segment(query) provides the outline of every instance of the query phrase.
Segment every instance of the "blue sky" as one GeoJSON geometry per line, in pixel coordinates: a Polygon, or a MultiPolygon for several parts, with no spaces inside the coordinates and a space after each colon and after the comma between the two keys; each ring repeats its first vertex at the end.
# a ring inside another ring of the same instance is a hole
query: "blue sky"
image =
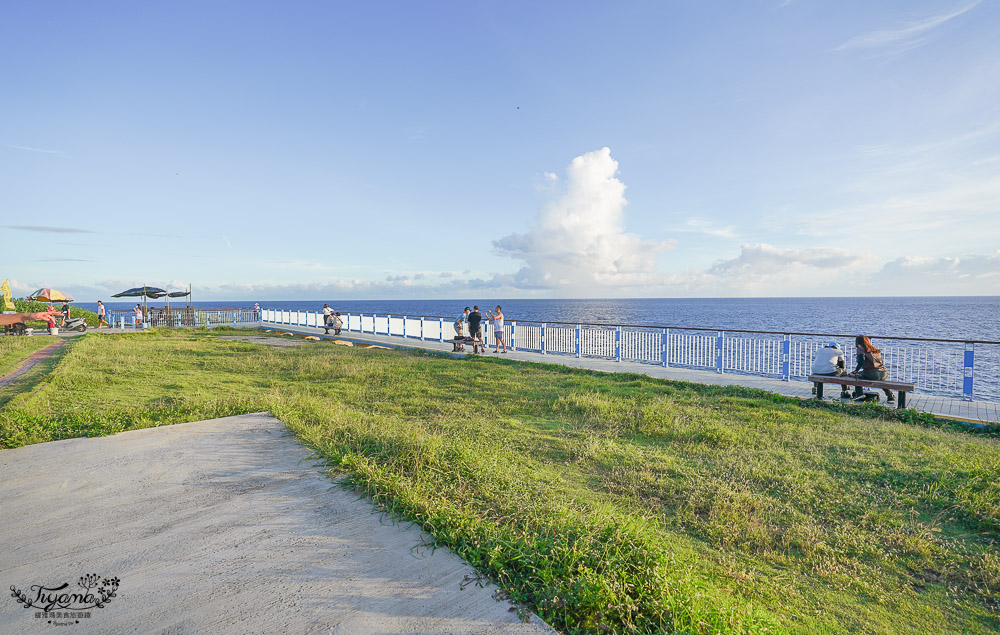
{"type": "Polygon", "coordinates": [[[4,3],[0,13],[0,207],[3,211],[0,279],[9,277],[16,296],[48,285],[92,301],[137,284],[195,288],[199,299],[357,299],[495,297],[627,297],[999,295],[1000,287],[1000,0],[871,2],[795,0],[721,3],[695,2],[338,2],[4,3]]]}

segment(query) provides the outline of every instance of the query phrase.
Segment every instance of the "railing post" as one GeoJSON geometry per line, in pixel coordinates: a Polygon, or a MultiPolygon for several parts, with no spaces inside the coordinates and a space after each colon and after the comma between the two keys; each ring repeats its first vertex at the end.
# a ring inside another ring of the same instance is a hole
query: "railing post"
{"type": "Polygon", "coordinates": [[[517,349],[515,344],[517,325],[516,321],[511,321],[511,339],[509,349],[513,351],[517,349]]]}
{"type": "Polygon", "coordinates": [[[662,367],[669,367],[669,329],[664,329],[661,336],[661,349],[662,367]]]}
{"type": "Polygon", "coordinates": [[[545,339],[546,327],[546,323],[542,323],[541,330],[541,343],[540,341],[541,349],[541,354],[546,355],[546,344],[545,339]]]}
{"type": "Polygon", "coordinates": [[[424,337],[424,317],[422,316],[421,315],[419,324],[420,328],[420,339],[422,342],[425,338],[424,337]]]}
{"type": "Polygon", "coordinates": [[[621,344],[621,338],[622,332],[620,326],[616,326],[615,337],[615,357],[617,362],[621,362],[622,357],[621,344]]]}
{"type": "Polygon", "coordinates": [[[577,325],[575,329],[575,349],[576,357],[579,358],[581,357],[581,325],[577,325]]]}
{"type": "Polygon", "coordinates": [[[783,336],[781,360],[782,366],[782,381],[790,381],[790,338],[791,336],[787,334],[783,336]]]}
{"type": "Polygon", "coordinates": [[[392,335],[392,316],[388,314],[385,318],[385,335],[392,335]]]}
{"type": "Polygon", "coordinates": [[[439,318],[439,340],[440,342],[444,342],[444,328],[443,326],[444,322],[443,318],[439,318]]]}
{"type": "Polygon", "coordinates": [[[965,342],[964,361],[963,394],[962,401],[973,401],[974,373],[974,343],[970,342],[965,342]]]}
{"type": "Polygon", "coordinates": [[[718,374],[723,374],[723,363],[724,337],[724,331],[719,331],[716,342],[716,370],[718,374]]]}
{"type": "Polygon", "coordinates": [[[407,317],[405,314],[402,318],[403,325],[402,328],[402,335],[404,339],[407,337],[406,329],[407,321],[407,317]]]}

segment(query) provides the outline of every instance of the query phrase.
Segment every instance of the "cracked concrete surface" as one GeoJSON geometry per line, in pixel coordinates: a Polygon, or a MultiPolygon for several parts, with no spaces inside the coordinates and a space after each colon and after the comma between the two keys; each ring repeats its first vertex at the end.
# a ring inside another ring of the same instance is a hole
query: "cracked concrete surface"
{"type": "Polygon", "coordinates": [[[507,603],[493,599],[494,586],[460,585],[474,570],[447,549],[422,549],[420,529],[383,518],[368,501],[325,478],[312,456],[278,420],[264,413],[126,432],[102,438],[57,441],[0,452],[0,581],[7,597],[0,605],[0,632],[51,632],[56,626],[20,605],[6,592],[12,585],[29,593],[32,585],[76,584],[80,576],[91,573],[121,579],[117,596],[65,632],[260,633],[552,633],[534,614],[524,623],[507,603]]]}

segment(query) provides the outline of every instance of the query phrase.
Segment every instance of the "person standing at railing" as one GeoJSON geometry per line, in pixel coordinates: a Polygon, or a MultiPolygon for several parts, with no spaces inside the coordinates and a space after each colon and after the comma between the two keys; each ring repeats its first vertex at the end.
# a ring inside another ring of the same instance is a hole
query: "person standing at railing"
{"type": "MultiPolygon", "coordinates": [[[[818,349],[812,365],[811,374],[838,377],[846,375],[846,359],[837,342],[830,342],[822,348],[818,349]]],[[[841,399],[851,399],[851,394],[846,385],[841,385],[841,399]]],[[[816,390],[814,385],[813,391],[815,394],[816,390]]]]}
{"type": "Polygon", "coordinates": [[[473,353],[477,355],[484,346],[482,337],[481,322],[483,317],[479,310],[478,305],[474,305],[473,310],[468,317],[469,336],[473,339],[473,353]]]}
{"type": "Polygon", "coordinates": [[[504,317],[502,311],[501,306],[497,305],[495,314],[487,310],[487,314],[493,323],[496,348],[494,352],[495,354],[500,352],[500,347],[503,346],[503,353],[507,352],[506,346],[503,339],[504,335],[504,317]]]}
{"type": "MultiPolygon", "coordinates": [[[[868,336],[860,335],[856,337],[856,346],[857,368],[851,373],[859,378],[877,381],[885,380],[887,376],[887,371],[881,356],[881,351],[873,345],[868,336]]],[[[864,398],[864,389],[860,386],[856,386],[854,392],[855,399],[864,398]]],[[[895,398],[892,392],[888,389],[883,388],[888,403],[895,403],[895,398]]]]}
{"type": "Polygon", "coordinates": [[[142,324],[143,314],[141,307],[138,303],[133,310],[135,327],[140,328],[142,324]]]}
{"type": "Polygon", "coordinates": [[[324,304],[323,310],[323,314],[325,334],[329,334],[329,330],[333,324],[333,315],[334,311],[330,308],[329,304],[324,304]]]}

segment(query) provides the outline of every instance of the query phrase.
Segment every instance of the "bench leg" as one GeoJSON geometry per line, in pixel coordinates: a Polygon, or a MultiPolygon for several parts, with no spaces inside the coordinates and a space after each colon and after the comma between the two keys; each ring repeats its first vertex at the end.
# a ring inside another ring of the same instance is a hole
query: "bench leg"
{"type": "Polygon", "coordinates": [[[897,409],[904,409],[906,404],[906,393],[903,391],[898,391],[898,402],[897,409]]]}
{"type": "Polygon", "coordinates": [[[816,389],[816,398],[821,401],[823,400],[823,388],[824,384],[820,382],[815,383],[816,389]]]}

